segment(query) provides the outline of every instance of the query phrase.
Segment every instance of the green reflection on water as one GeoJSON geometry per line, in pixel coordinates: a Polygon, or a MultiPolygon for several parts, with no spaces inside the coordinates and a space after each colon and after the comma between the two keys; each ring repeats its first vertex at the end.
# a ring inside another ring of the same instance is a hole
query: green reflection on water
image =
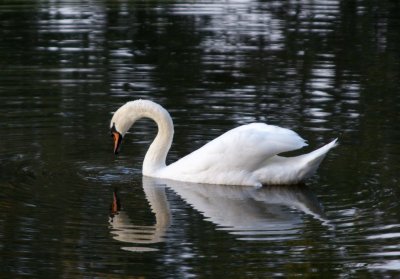
{"type": "Polygon", "coordinates": [[[358,277],[390,276],[398,272],[399,176],[399,64],[399,5],[393,1],[340,1],[318,2],[242,1],[229,2],[125,1],[2,1],[0,5],[0,126],[3,135],[0,141],[0,277],[118,277],[124,275],[151,277],[259,277],[332,274],[332,278],[349,274],[358,277]],[[339,135],[341,144],[326,160],[317,175],[306,183],[324,206],[327,218],[334,226],[333,231],[312,217],[287,208],[299,221],[299,235],[296,239],[273,241],[241,241],[216,225],[172,191],[166,193],[175,215],[164,242],[157,244],[155,252],[138,254],[120,249],[121,244],[112,238],[107,220],[113,187],[120,186],[127,214],[143,225],[153,225],[154,218],[142,188],[140,172],[142,157],[156,129],[150,122],[142,121],[121,156],[114,159],[108,127],[111,112],[124,102],[138,98],[149,98],[161,103],[172,113],[176,126],[176,136],[169,161],[173,161],[197,148],[228,129],[253,121],[264,121],[296,130],[315,146],[339,135]]]}

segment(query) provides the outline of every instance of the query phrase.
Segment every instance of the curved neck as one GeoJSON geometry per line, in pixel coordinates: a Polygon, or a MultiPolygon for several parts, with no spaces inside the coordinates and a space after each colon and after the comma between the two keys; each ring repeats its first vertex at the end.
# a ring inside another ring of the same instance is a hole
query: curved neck
{"type": "Polygon", "coordinates": [[[161,106],[151,101],[145,100],[137,100],[126,103],[115,112],[111,121],[111,127],[112,127],[123,136],[138,119],[143,118],[149,118],[155,121],[158,127],[158,132],[154,140],[150,146],[145,156],[143,164],[143,174],[149,176],[155,176],[157,171],[167,166],[166,165],[166,156],[171,146],[174,132],[173,123],[169,113],[161,106]]]}
{"type": "Polygon", "coordinates": [[[143,163],[143,175],[153,176],[156,172],[162,168],[166,167],[166,159],[167,155],[172,143],[174,131],[173,124],[172,120],[169,114],[164,108],[159,105],[152,102],[147,101],[142,101],[143,105],[139,106],[136,112],[137,119],[144,117],[149,118],[155,121],[158,127],[158,131],[156,136],[149,148],[145,156],[143,163]]]}

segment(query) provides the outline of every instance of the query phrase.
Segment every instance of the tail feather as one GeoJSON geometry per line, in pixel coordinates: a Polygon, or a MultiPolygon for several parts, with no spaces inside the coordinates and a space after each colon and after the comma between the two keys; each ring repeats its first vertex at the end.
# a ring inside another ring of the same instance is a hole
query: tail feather
{"type": "Polygon", "coordinates": [[[338,139],[336,138],[331,142],[325,145],[318,149],[306,154],[300,156],[304,163],[303,171],[302,175],[304,180],[312,175],[313,175],[325,157],[329,150],[337,146],[338,145],[337,141],[338,139]]]}
{"type": "Polygon", "coordinates": [[[289,157],[275,156],[266,160],[264,167],[260,168],[254,173],[258,180],[262,184],[293,184],[298,183],[308,178],[313,175],[329,150],[337,146],[337,138],[331,142],[325,145],[320,148],[309,153],[294,157],[289,157]]]}

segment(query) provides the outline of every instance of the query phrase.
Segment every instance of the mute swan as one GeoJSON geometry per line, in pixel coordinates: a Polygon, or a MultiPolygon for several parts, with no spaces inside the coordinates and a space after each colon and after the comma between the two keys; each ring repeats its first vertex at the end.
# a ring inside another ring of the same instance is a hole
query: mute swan
{"type": "Polygon", "coordinates": [[[166,157],[171,146],[174,132],[173,122],[168,112],[161,106],[151,101],[145,100],[134,100],[126,103],[115,112],[110,123],[111,132],[114,140],[114,153],[117,154],[123,138],[131,126],[139,119],[145,117],[152,119],[157,123],[158,132],[154,140],[151,144],[144,158],[142,171],[145,176],[197,183],[254,186],[259,187],[266,184],[296,184],[311,176],[316,170],[328,151],[336,145],[337,139],[310,153],[294,157],[284,157],[276,155],[284,152],[296,150],[308,144],[296,133],[288,129],[262,123],[253,123],[235,128],[227,132],[190,154],[167,166],[166,157]]]}

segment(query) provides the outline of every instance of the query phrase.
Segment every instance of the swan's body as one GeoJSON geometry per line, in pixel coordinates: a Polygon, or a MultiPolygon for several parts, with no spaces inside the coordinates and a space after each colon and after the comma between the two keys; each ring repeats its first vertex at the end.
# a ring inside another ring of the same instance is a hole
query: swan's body
{"type": "Polygon", "coordinates": [[[167,154],[171,146],[174,132],[172,120],[168,112],[162,107],[154,102],[143,100],[137,100],[125,104],[116,111],[111,121],[111,128],[115,139],[114,151],[117,153],[121,139],[136,120],[145,117],[153,119],[158,124],[158,133],[145,156],[143,164],[143,175],[152,177],[197,183],[260,186],[266,184],[296,184],[311,176],[316,170],[328,151],[336,145],[337,139],[326,145],[310,153],[294,157],[283,157],[276,155],[285,152],[295,150],[307,145],[305,141],[297,134],[291,130],[261,123],[254,123],[238,127],[227,132],[190,154],[167,166],[165,162],[167,154]]]}

